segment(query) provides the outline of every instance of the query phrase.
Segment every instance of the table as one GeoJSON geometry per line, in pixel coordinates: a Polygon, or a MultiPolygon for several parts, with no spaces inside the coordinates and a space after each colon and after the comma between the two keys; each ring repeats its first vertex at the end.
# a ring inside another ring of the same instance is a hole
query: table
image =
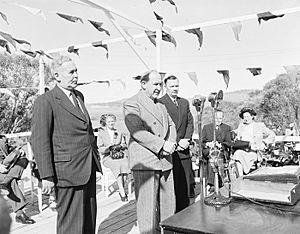
{"type": "Polygon", "coordinates": [[[161,226],[164,233],[169,233],[169,231],[174,231],[178,233],[213,233],[236,234],[259,234],[263,233],[278,234],[300,234],[300,202],[298,201],[295,206],[276,205],[279,207],[299,212],[299,214],[294,214],[289,212],[281,211],[255,204],[248,201],[234,198],[228,206],[217,208],[205,205],[202,200],[198,201],[187,208],[161,222],[161,226]]]}

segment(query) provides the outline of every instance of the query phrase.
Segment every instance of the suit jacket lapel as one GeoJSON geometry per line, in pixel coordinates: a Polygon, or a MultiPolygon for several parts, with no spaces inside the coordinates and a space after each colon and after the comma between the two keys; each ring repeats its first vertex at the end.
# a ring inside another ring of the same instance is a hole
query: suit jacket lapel
{"type": "Polygon", "coordinates": [[[83,112],[85,116],[87,121],[89,122],[90,117],[89,116],[88,112],[85,105],[83,101],[79,95],[77,95],[77,97],[80,103],[80,105],[83,110],[83,112]]]}
{"type": "Polygon", "coordinates": [[[140,100],[141,105],[143,105],[147,111],[151,114],[162,124],[163,124],[162,113],[161,114],[160,110],[154,102],[141,91],[138,94],[139,102],[140,100]]]}
{"type": "Polygon", "coordinates": [[[60,90],[60,88],[56,86],[56,87],[53,88],[53,93],[55,97],[58,101],[59,103],[64,109],[72,114],[77,117],[85,121],[87,121],[83,113],[74,106],[74,105],[62,90],[60,90]]]}
{"type": "Polygon", "coordinates": [[[183,103],[181,98],[179,97],[177,98],[178,106],[178,114],[179,112],[178,117],[178,121],[177,126],[176,124],[177,130],[178,130],[182,123],[182,119],[184,114],[188,114],[187,113],[183,113],[184,107],[184,103],[183,103]]]}
{"type": "Polygon", "coordinates": [[[179,106],[178,109],[175,104],[173,102],[169,96],[170,95],[165,94],[162,98],[168,111],[171,118],[177,127],[179,121],[179,117],[178,110],[179,106]]]}

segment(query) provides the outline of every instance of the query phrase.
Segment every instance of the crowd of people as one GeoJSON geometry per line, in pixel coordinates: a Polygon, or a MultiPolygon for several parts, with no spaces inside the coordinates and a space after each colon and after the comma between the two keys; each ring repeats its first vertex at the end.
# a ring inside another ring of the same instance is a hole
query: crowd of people
{"type": "MultiPolygon", "coordinates": [[[[140,76],[140,89],[137,94],[125,101],[123,105],[124,121],[130,137],[126,139],[125,134],[116,129],[116,116],[110,113],[101,114],[97,140],[95,138],[90,117],[84,102],[84,95],[77,90],[78,75],[76,66],[69,56],[61,54],[53,58],[52,67],[53,77],[56,83],[55,87],[37,98],[34,103],[32,123],[31,145],[38,168],[42,186],[43,193],[48,194],[55,192],[57,216],[57,234],[88,234],[95,233],[97,208],[96,191],[96,171],[102,173],[102,165],[110,169],[115,177],[118,185],[120,198],[123,203],[129,200],[124,187],[128,174],[132,173],[135,191],[137,220],[140,233],[160,233],[160,222],[190,205],[190,198],[195,197],[195,183],[191,159],[190,146],[194,129],[194,121],[188,100],[178,96],[180,84],[178,78],[174,76],[169,76],[163,79],[160,73],[154,70],[149,71],[140,76]],[[160,96],[164,86],[167,93],[160,96]]],[[[249,142],[248,149],[234,151],[233,157],[236,161],[240,175],[249,173],[255,161],[259,160],[260,151],[273,141],[275,134],[262,123],[255,122],[256,112],[250,108],[243,108],[240,113],[242,122],[236,131],[236,139],[249,142]]],[[[0,161],[0,184],[10,191],[8,197],[14,212],[16,212],[16,221],[27,225],[35,222],[22,211],[27,203],[17,184],[28,162],[25,157],[21,157],[15,165],[9,169],[0,161]]],[[[223,123],[224,115],[223,110],[216,110],[214,123],[203,126],[203,155],[208,161],[210,156],[210,150],[216,143],[233,142],[231,127],[223,123]]],[[[208,174],[208,183],[212,188],[214,184],[214,174],[212,169],[209,165],[208,174]]],[[[3,162],[9,152],[2,157],[3,162]]]]}

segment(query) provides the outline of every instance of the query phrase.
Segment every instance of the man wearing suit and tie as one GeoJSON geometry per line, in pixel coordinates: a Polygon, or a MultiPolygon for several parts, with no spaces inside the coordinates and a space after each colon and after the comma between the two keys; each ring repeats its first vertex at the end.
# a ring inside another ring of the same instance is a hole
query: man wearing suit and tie
{"type": "Polygon", "coordinates": [[[140,79],[141,89],[137,94],[125,101],[123,106],[126,126],[130,134],[130,138],[128,146],[129,150],[129,164],[133,174],[135,185],[135,192],[137,203],[137,217],[140,233],[160,233],[159,222],[174,214],[175,210],[175,199],[172,166],[172,159],[171,155],[174,151],[176,146],[176,131],[175,126],[168,114],[165,106],[157,102],[157,98],[161,92],[162,86],[162,79],[160,74],[156,71],[152,70],[142,75],[140,79]]]}
{"type": "Polygon", "coordinates": [[[158,100],[162,103],[167,107],[168,112],[176,126],[177,133],[177,137],[176,141],[178,145],[176,152],[174,152],[172,156],[173,160],[173,164],[174,182],[176,201],[176,212],[178,212],[189,206],[189,199],[194,191],[194,174],[193,174],[191,157],[189,149],[189,140],[191,140],[194,129],[194,124],[193,117],[190,111],[189,104],[188,100],[178,97],[179,87],[179,81],[177,77],[173,76],[170,76],[164,79],[164,84],[166,89],[166,93],[163,97],[158,100]]]}
{"type": "MultiPolygon", "coordinates": [[[[223,111],[221,110],[216,110],[215,113],[215,117],[216,137],[216,141],[219,143],[227,142],[231,142],[232,141],[231,132],[232,128],[228,125],[223,123],[224,115],[223,111]]],[[[204,147],[203,151],[203,155],[207,160],[208,158],[209,152],[209,148],[214,146],[212,145],[213,137],[213,123],[211,123],[204,126],[202,132],[203,145],[204,147]]],[[[209,186],[214,186],[214,173],[210,164],[208,164],[208,177],[207,181],[209,186]]]]}
{"type": "Polygon", "coordinates": [[[53,89],[45,93],[37,98],[34,104],[33,113],[31,142],[34,155],[42,181],[43,189],[43,193],[50,194],[55,187],[57,198],[57,234],[91,234],[95,233],[96,216],[96,170],[101,171],[98,152],[91,122],[85,105],[82,93],[76,90],[78,78],[76,66],[69,56],[63,55],[59,55],[53,59],[52,66],[52,71],[57,84],[53,89]]]}

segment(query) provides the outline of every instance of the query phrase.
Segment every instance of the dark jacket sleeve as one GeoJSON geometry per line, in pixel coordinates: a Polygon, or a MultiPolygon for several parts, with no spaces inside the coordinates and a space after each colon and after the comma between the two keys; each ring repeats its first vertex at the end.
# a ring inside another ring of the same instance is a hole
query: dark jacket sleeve
{"type": "Polygon", "coordinates": [[[187,139],[191,139],[194,131],[194,120],[189,107],[189,103],[187,100],[187,110],[188,120],[185,136],[184,138],[187,139]]]}
{"type": "Polygon", "coordinates": [[[231,142],[232,140],[232,136],[231,132],[232,130],[230,126],[228,125],[226,125],[226,129],[224,142],[231,142]]]}

